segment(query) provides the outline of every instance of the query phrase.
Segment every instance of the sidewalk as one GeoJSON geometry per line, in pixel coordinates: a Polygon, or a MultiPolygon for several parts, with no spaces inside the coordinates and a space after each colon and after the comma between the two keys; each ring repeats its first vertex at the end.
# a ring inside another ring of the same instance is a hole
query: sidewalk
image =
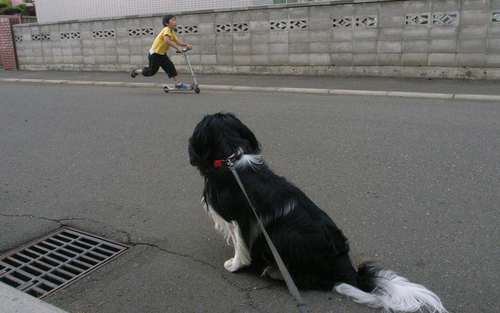
{"type": "Polygon", "coordinates": [[[67,313],[67,312],[51,305],[45,302],[25,293],[5,284],[0,281],[0,304],[1,312],[6,313],[67,313]]]}
{"type": "MultiPolygon", "coordinates": [[[[207,90],[230,91],[256,91],[344,95],[380,96],[395,97],[425,98],[500,101],[500,81],[478,81],[439,79],[415,78],[356,77],[308,76],[276,75],[218,74],[198,74],[196,77],[202,91],[207,90]]],[[[148,78],[139,76],[134,79],[126,72],[36,71],[0,70],[0,81],[26,83],[35,83],[101,85],[120,87],[151,88],[161,88],[165,83],[172,84],[172,80],[168,79],[164,73],[160,72],[156,75],[148,78]]],[[[189,84],[192,80],[189,74],[181,72],[180,77],[182,82],[189,84]]]]}

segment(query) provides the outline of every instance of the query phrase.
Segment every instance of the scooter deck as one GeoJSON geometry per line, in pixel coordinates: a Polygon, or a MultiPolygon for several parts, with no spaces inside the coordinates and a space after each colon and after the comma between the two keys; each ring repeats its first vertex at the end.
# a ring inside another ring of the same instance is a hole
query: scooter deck
{"type": "Polygon", "coordinates": [[[172,87],[168,85],[164,85],[163,87],[163,91],[166,93],[171,92],[182,92],[193,91],[196,93],[200,93],[200,89],[198,85],[190,84],[192,85],[188,85],[188,87],[184,88],[180,88],[172,87]]]}

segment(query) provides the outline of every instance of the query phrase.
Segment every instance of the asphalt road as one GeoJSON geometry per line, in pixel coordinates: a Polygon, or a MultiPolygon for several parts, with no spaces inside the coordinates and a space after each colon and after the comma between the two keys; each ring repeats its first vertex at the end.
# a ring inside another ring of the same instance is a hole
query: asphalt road
{"type": "MultiPolygon", "coordinates": [[[[5,252],[57,228],[66,225],[132,245],[131,251],[45,301],[72,312],[295,312],[294,303],[285,286],[247,272],[227,273],[223,267],[224,261],[232,256],[232,250],[213,228],[213,223],[200,206],[203,179],[188,163],[187,141],[196,123],[206,114],[222,111],[234,113],[253,130],[263,147],[263,157],[270,167],[299,186],[336,221],[350,240],[353,262],[365,257],[378,260],[380,266],[393,270],[412,281],[426,286],[440,296],[449,312],[499,312],[500,294],[499,232],[500,172],[500,104],[495,102],[241,92],[164,93],[160,90],[89,86],[33,85],[0,83],[0,252],[5,252]]],[[[302,294],[312,312],[380,312],[353,303],[336,293],[308,291],[302,294]]]]}

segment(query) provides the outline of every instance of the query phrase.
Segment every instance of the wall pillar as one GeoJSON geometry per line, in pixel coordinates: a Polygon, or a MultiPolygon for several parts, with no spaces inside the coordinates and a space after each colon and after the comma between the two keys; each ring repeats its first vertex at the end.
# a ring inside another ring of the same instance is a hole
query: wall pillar
{"type": "Polygon", "coordinates": [[[16,55],[15,42],[13,32],[12,25],[20,23],[17,19],[13,19],[6,17],[0,17],[0,62],[6,70],[18,69],[17,54],[16,55]]]}

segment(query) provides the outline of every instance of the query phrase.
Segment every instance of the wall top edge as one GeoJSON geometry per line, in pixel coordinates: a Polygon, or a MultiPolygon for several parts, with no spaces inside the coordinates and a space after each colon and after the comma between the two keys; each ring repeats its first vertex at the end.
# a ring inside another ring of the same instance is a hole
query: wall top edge
{"type": "MultiPolygon", "coordinates": [[[[232,8],[211,9],[187,11],[171,12],[171,14],[178,15],[191,15],[213,13],[238,12],[241,11],[250,11],[268,9],[268,10],[290,8],[325,6],[336,5],[370,3],[385,2],[391,2],[412,1],[410,0],[332,0],[328,1],[281,4],[265,5],[244,7],[232,8]]],[[[69,20],[55,22],[39,23],[26,23],[13,25],[17,28],[36,26],[58,25],[62,24],[83,23],[116,20],[120,20],[140,18],[149,18],[162,17],[164,14],[145,14],[141,15],[131,15],[115,17],[111,17],[91,19],[69,20]]]]}

